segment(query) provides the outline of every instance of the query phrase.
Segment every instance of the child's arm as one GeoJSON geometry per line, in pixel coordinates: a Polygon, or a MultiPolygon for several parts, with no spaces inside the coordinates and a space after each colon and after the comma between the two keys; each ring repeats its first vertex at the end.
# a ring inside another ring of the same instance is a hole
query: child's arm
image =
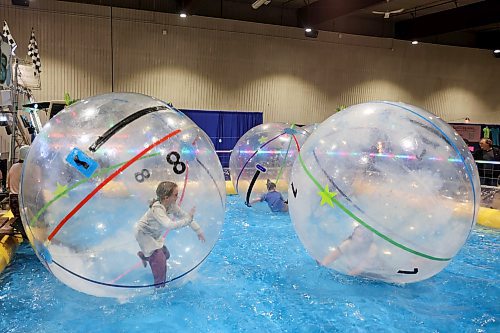
{"type": "Polygon", "coordinates": [[[203,242],[205,242],[205,239],[203,231],[201,227],[197,222],[193,221],[189,224],[191,228],[191,229],[196,232],[197,235],[199,240],[203,242]]]}
{"type": "Polygon", "coordinates": [[[255,203],[264,201],[265,199],[265,194],[260,197],[256,198],[255,198],[251,200],[247,203],[246,201],[245,203],[248,207],[252,207],[250,206],[255,203]]]}
{"type": "Polygon", "coordinates": [[[175,221],[168,217],[165,208],[157,206],[153,206],[152,210],[152,214],[154,218],[162,224],[165,228],[170,229],[178,229],[183,227],[189,224],[193,221],[193,214],[183,214],[183,216],[175,221]]]}
{"type": "Polygon", "coordinates": [[[255,198],[251,200],[250,203],[251,204],[258,203],[256,202],[261,202],[262,200],[262,198],[255,198]]]}
{"type": "Polygon", "coordinates": [[[194,213],[195,211],[195,206],[191,209],[190,213],[187,213],[183,210],[177,205],[171,207],[174,213],[182,218],[185,218],[191,216],[191,221],[192,222],[188,223],[191,228],[197,235],[199,240],[205,243],[205,239],[203,231],[201,227],[198,223],[193,220],[194,213]]]}

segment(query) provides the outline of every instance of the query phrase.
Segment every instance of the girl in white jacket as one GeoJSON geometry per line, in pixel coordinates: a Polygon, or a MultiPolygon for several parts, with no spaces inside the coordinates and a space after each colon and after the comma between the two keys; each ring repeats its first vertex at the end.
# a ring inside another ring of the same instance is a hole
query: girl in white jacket
{"type": "Polygon", "coordinates": [[[167,230],[178,229],[188,225],[196,232],[199,240],[204,242],[205,238],[201,228],[193,219],[195,211],[195,207],[192,208],[189,213],[184,212],[176,203],[178,195],[178,185],[169,181],[163,181],[158,186],[156,190],[157,197],[150,206],[148,210],[140,220],[135,224],[135,236],[141,250],[138,254],[145,268],[149,261],[154,280],[155,287],[164,287],[166,280],[166,273],[167,269],[166,260],[170,257],[170,253],[164,243],[163,233],[167,230]]]}

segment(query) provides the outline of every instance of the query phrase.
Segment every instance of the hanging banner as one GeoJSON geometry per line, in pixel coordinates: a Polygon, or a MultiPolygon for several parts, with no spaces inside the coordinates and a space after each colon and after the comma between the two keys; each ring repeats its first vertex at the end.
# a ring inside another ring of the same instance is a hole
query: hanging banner
{"type": "Polygon", "coordinates": [[[481,139],[481,125],[450,124],[455,130],[464,140],[468,140],[470,143],[479,142],[481,139]]]}
{"type": "Polygon", "coordinates": [[[17,75],[18,84],[31,89],[40,89],[41,87],[40,75],[37,75],[33,69],[32,64],[19,60],[18,64],[17,75]]]}

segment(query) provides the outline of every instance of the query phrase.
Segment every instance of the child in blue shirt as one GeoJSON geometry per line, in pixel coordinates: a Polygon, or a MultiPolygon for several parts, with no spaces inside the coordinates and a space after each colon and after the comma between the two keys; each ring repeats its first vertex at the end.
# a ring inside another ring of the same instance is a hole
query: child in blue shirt
{"type": "Polygon", "coordinates": [[[280,192],[276,191],[276,184],[272,182],[268,178],[267,183],[267,188],[268,192],[264,194],[259,198],[251,200],[250,205],[257,202],[261,202],[265,201],[268,205],[272,212],[288,212],[288,204],[283,198],[280,192]]]}

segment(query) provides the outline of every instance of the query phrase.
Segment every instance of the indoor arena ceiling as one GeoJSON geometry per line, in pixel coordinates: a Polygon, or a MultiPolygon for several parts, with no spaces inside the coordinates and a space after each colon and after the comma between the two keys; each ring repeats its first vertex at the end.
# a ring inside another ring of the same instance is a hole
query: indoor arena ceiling
{"type": "Polygon", "coordinates": [[[66,0],[72,2],[173,13],[184,11],[189,15],[195,15],[296,27],[310,27],[320,31],[331,31],[361,35],[385,37],[406,40],[416,40],[429,43],[489,49],[500,48],[500,0],[348,0],[66,0]]]}

